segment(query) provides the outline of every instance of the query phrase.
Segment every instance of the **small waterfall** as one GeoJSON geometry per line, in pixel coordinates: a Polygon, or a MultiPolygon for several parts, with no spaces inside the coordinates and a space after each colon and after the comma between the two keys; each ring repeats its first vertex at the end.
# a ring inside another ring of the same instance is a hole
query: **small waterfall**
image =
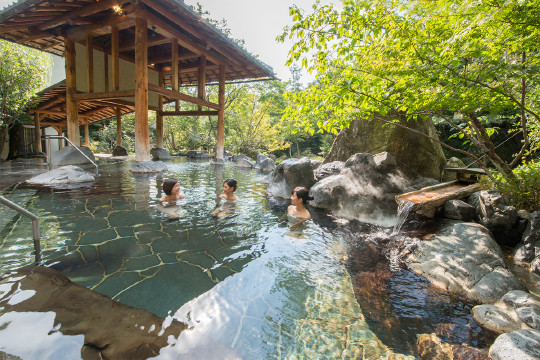
{"type": "Polygon", "coordinates": [[[410,213],[414,209],[415,205],[418,205],[415,203],[410,202],[406,201],[403,201],[398,205],[397,220],[395,225],[393,229],[392,235],[395,235],[399,233],[410,213]]]}

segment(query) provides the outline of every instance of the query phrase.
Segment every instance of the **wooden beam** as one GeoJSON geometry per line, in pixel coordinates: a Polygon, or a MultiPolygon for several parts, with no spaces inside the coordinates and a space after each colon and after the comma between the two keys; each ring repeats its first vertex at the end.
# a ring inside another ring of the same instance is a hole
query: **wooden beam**
{"type": "Polygon", "coordinates": [[[104,92],[94,93],[84,93],[74,94],[72,97],[73,100],[78,102],[90,100],[105,99],[110,99],[126,97],[131,97],[135,96],[135,90],[119,90],[117,91],[104,92]]]}
{"type": "MultiPolygon", "coordinates": [[[[176,39],[172,39],[171,44],[172,64],[171,62],[172,68],[172,90],[178,92],[179,87],[178,86],[178,82],[179,78],[178,75],[178,42],[176,39]]],[[[179,101],[177,98],[175,101],[175,110],[179,112],[179,101]]]]}
{"type": "Polygon", "coordinates": [[[164,116],[217,116],[219,112],[214,110],[215,111],[166,111],[162,112],[163,117],[164,116]]]}
{"type": "MultiPolygon", "coordinates": [[[[172,60],[172,56],[166,55],[168,56],[159,56],[149,57],[148,62],[152,64],[158,64],[162,63],[171,62],[172,60]]],[[[199,55],[193,52],[185,53],[185,49],[180,50],[180,51],[178,55],[178,60],[185,60],[197,58],[199,57],[199,55]]],[[[170,42],[170,40],[167,41],[170,42]]]]}
{"type": "Polygon", "coordinates": [[[118,27],[113,26],[111,30],[111,43],[112,65],[112,74],[113,90],[119,90],[119,31],[118,27]]]}
{"type": "Polygon", "coordinates": [[[154,92],[163,95],[168,98],[176,99],[203,106],[218,110],[220,105],[203,100],[178,92],[164,88],[152,84],[148,84],[148,91],[154,92]]]}
{"type": "Polygon", "coordinates": [[[150,161],[150,155],[148,117],[148,80],[147,31],[148,23],[145,15],[138,10],[136,15],[135,38],[135,130],[135,157],[136,161],[150,161]]]}
{"type": "Polygon", "coordinates": [[[84,146],[89,147],[89,123],[87,120],[84,124],[84,146]]]}
{"type": "Polygon", "coordinates": [[[38,27],[39,30],[44,30],[52,28],[68,22],[69,21],[76,18],[83,17],[94,14],[113,7],[113,6],[119,2],[115,0],[102,0],[98,2],[91,5],[86,5],[76,10],[70,12],[62,16],[60,16],[52,20],[46,22],[38,27]]]}
{"type": "Polygon", "coordinates": [[[80,143],[78,112],[78,104],[73,98],[76,94],[76,72],[75,45],[73,41],[65,37],[65,60],[66,82],[66,116],[67,136],[75,145],[80,143]]]}
{"type": "MultiPolygon", "coordinates": [[[[67,116],[66,112],[58,111],[46,110],[32,109],[27,112],[36,114],[40,113],[41,114],[54,115],[66,117],[67,116]]],[[[83,114],[78,114],[78,117],[83,118],[88,118],[92,116],[90,116],[83,114]]]]}
{"type": "Polygon", "coordinates": [[[218,101],[219,102],[218,117],[217,136],[216,143],[216,159],[223,160],[224,148],[224,121],[225,99],[225,67],[222,65],[220,65],[219,72],[219,78],[218,101]]]}
{"type": "MultiPolygon", "coordinates": [[[[148,41],[148,47],[156,46],[170,43],[171,41],[170,39],[162,37],[148,41]]],[[[119,48],[119,51],[122,52],[133,50],[134,50],[135,46],[134,42],[132,43],[125,44],[119,48]]]]}
{"type": "Polygon", "coordinates": [[[86,52],[87,74],[87,89],[88,93],[93,93],[94,91],[94,65],[93,58],[94,60],[93,53],[93,39],[91,34],[88,34],[86,40],[86,52]]]}
{"type": "Polygon", "coordinates": [[[46,102],[41,104],[40,106],[35,109],[31,109],[34,110],[42,110],[46,109],[51,106],[64,102],[66,98],[65,96],[59,96],[56,98],[54,98],[46,102]]]}
{"type": "Polygon", "coordinates": [[[121,29],[132,27],[134,22],[133,16],[131,15],[126,15],[118,16],[112,15],[103,19],[99,21],[94,22],[90,25],[76,27],[67,31],[66,36],[75,41],[81,41],[85,39],[87,34],[89,33],[96,37],[103,35],[110,34],[111,32],[111,27],[115,26],[121,29]]]}

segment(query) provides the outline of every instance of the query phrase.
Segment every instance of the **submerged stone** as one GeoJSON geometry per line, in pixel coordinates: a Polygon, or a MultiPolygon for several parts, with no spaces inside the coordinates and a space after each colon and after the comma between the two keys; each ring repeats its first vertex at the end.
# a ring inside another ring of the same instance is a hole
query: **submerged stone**
{"type": "Polygon", "coordinates": [[[27,180],[27,183],[41,185],[55,185],[64,184],[81,183],[95,181],[94,176],[86,172],[82,168],[71,165],[67,165],[59,168],[54,169],[45,173],[38,175],[27,180]]]}
{"type": "MultiPolygon", "coordinates": [[[[160,349],[168,345],[168,336],[178,337],[186,327],[183,323],[159,317],[143,309],[134,308],[114,301],[107,297],[72,282],[62,274],[50,268],[39,266],[24,268],[0,280],[1,289],[8,290],[0,293],[0,315],[31,313],[54,313],[54,328],[50,329],[49,334],[59,332],[64,335],[84,335],[84,341],[80,351],[87,358],[116,359],[145,359],[159,354],[160,349]],[[20,296],[21,292],[25,292],[25,296],[20,296]]],[[[33,344],[44,339],[21,334],[27,338],[27,347],[32,348],[33,344]]],[[[3,351],[10,353],[9,345],[8,348],[3,347],[3,351]]],[[[77,346],[74,341],[70,346],[77,346]]]]}
{"type": "Polygon", "coordinates": [[[163,162],[159,161],[145,161],[141,162],[136,162],[133,166],[132,165],[131,172],[136,173],[150,173],[167,171],[168,169],[166,165],[163,162]]]}

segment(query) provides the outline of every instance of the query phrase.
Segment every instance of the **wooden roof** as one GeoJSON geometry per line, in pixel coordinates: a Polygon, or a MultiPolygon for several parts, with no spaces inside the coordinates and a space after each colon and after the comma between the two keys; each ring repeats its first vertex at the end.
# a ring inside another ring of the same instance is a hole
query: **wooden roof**
{"type": "MultiPolygon", "coordinates": [[[[81,44],[86,44],[86,37],[91,35],[93,48],[111,54],[111,39],[112,27],[119,29],[119,58],[134,63],[135,23],[136,12],[143,13],[148,23],[148,61],[149,67],[163,74],[163,85],[167,87],[172,85],[172,54],[171,39],[178,39],[178,85],[193,85],[198,83],[200,62],[206,59],[206,83],[214,83],[219,81],[219,65],[225,65],[225,81],[272,79],[274,74],[271,68],[251,55],[239,45],[193,11],[191,7],[175,0],[21,0],[0,11],[0,38],[32,47],[60,56],[64,56],[64,39],[68,38],[81,44]]],[[[65,82],[61,82],[38,93],[40,98],[36,107],[29,112],[40,112],[43,125],[66,124],[65,106],[66,88],[65,82]]],[[[134,104],[120,99],[79,101],[79,117],[81,122],[96,122],[115,116],[117,108],[122,114],[134,111],[134,104]]]]}
{"type": "Polygon", "coordinates": [[[203,54],[207,60],[206,82],[218,82],[218,64],[226,65],[225,81],[253,79],[274,78],[273,70],[268,66],[257,59],[182,2],[170,0],[21,0],[0,11],[0,38],[31,46],[60,56],[64,56],[64,36],[81,43],[85,42],[86,33],[93,35],[93,47],[110,53],[111,35],[111,25],[120,29],[120,58],[134,62],[134,39],[135,7],[145,10],[148,23],[148,63],[157,70],[167,71],[171,66],[171,50],[169,38],[174,37],[179,41],[179,84],[197,84],[197,70],[203,54]],[[116,13],[113,7],[120,7],[121,13],[116,13]]]}

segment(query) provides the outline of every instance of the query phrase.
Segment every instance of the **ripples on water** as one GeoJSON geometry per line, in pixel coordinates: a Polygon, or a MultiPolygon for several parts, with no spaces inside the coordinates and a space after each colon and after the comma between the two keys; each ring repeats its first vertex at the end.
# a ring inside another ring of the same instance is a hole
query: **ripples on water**
{"type": "MultiPolygon", "coordinates": [[[[206,162],[175,159],[168,165],[169,171],[162,175],[130,174],[131,163],[100,164],[100,175],[94,184],[74,189],[52,190],[44,187],[28,198],[27,209],[39,215],[42,237],[43,257],[46,263],[76,282],[130,306],[144,308],[170,321],[174,318],[190,325],[192,330],[184,332],[161,351],[159,358],[174,359],[180,356],[198,358],[290,359],[323,358],[386,358],[396,352],[413,353],[411,345],[417,332],[427,332],[416,326],[431,316],[436,324],[470,323],[470,319],[451,321],[444,316],[468,319],[469,306],[446,307],[451,295],[434,295],[426,282],[403,270],[392,273],[384,256],[379,256],[377,240],[367,237],[357,242],[358,234],[387,233],[388,229],[363,224],[356,228],[339,226],[324,213],[312,209],[314,221],[308,223],[300,236],[290,233],[287,226],[278,222],[285,210],[283,206],[270,207],[264,192],[264,174],[231,166],[216,167],[206,162]],[[161,182],[168,177],[177,178],[186,198],[179,203],[186,216],[173,221],[154,207],[161,195],[161,182]],[[239,181],[237,216],[218,220],[208,214],[216,207],[216,190],[221,190],[224,179],[233,177],[239,181]]],[[[17,221],[4,229],[0,258],[4,273],[31,262],[32,241],[28,226],[20,226],[17,221]]],[[[9,326],[0,330],[0,347],[17,353],[16,341],[6,342],[1,339],[14,338],[9,326]]],[[[33,190],[22,187],[17,192],[33,190]]]]}

